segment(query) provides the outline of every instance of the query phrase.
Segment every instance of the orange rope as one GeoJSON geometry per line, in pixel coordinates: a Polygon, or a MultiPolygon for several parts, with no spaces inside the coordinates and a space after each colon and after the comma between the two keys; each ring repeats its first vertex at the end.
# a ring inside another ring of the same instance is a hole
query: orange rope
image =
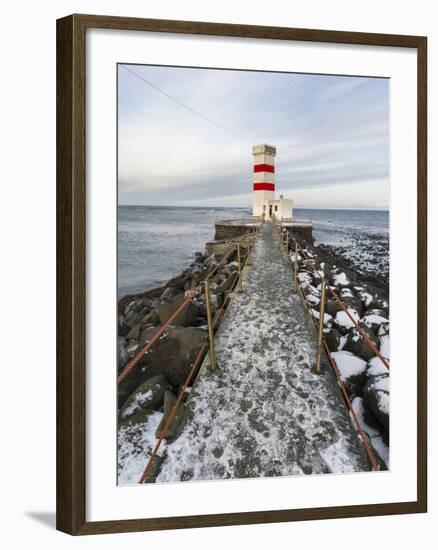
{"type": "MultiPolygon", "coordinates": [[[[339,371],[328,347],[326,340],[323,339],[324,348],[332,370],[335,375],[346,405],[352,415],[363,444],[367,455],[371,463],[373,470],[375,471],[379,470],[379,466],[372,452],[367,439],[364,433],[355,411],[350,400],[344,384],[341,378],[339,371]]],[[[312,309],[304,294],[300,284],[298,288],[310,314],[315,327],[317,329],[317,323],[315,318],[312,313],[312,309]]]]}
{"type": "Polygon", "coordinates": [[[139,483],[144,483],[148,476],[152,468],[154,459],[169,428],[174,419],[175,415],[184,395],[185,390],[205,352],[207,351],[208,347],[207,342],[203,342],[194,361],[191,369],[181,389],[174,405],[160,434],[159,438],[154,448],[147,464],[139,481],[139,483]]]}
{"type": "MultiPolygon", "coordinates": [[[[189,373],[181,388],[176,401],[161,432],[160,432],[158,440],[153,450],[145,468],[140,478],[138,483],[144,483],[148,477],[153,466],[153,462],[164,439],[170,426],[174,419],[178,408],[182,401],[185,391],[193,376],[197,368],[204,357],[209,347],[208,342],[202,342],[189,373]]],[[[216,313],[213,323],[213,328],[214,328],[227,302],[232,291],[236,287],[238,273],[234,273],[234,279],[232,287],[226,299],[219,310],[216,313]]]]}
{"type": "Polygon", "coordinates": [[[131,370],[137,365],[140,360],[149,350],[152,346],[160,337],[163,333],[187,306],[190,301],[191,301],[191,297],[187,297],[181,304],[178,308],[172,315],[157,331],[152,337],[135,356],[128,364],[118,376],[117,382],[119,383],[124,380],[131,370]]]}
{"type": "Polygon", "coordinates": [[[207,280],[214,275],[219,268],[230,255],[233,250],[234,250],[234,246],[232,245],[226,254],[218,264],[214,267],[212,271],[208,273],[204,280],[207,280]]]}
{"type": "MultiPolygon", "coordinates": [[[[344,384],[342,380],[338,369],[329,349],[325,338],[323,338],[323,345],[331,368],[335,375],[345,403],[351,414],[355,423],[365,449],[365,451],[370,461],[373,471],[376,471],[380,469],[379,465],[370,447],[367,437],[366,437],[355,411],[350,400],[344,384]]],[[[312,308],[305,295],[299,283],[298,288],[301,296],[312,319],[315,329],[318,330],[318,324],[312,312],[312,308]]],[[[308,258],[295,238],[291,236],[295,243],[300,249],[304,256],[308,261],[308,258]]],[[[322,283],[325,283],[319,273],[322,283]]]]}
{"type": "MultiPolygon", "coordinates": [[[[143,356],[149,351],[152,346],[160,337],[176,318],[181,314],[193,297],[191,296],[186,298],[168,320],[164,323],[144,346],[126,366],[118,376],[117,381],[119,383],[124,380],[129,373],[138,363],[143,356]]],[[[231,247],[221,261],[216,265],[212,271],[207,274],[204,280],[208,280],[219,268],[223,264],[233,251],[235,247],[231,246],[231,247]]]]}
{"type": "MultiPolygon", "coordinates": [[[[328,290],[332,295],[336,302],[337,302],[353,323],[367,344],[376,356],[381,360],[385,367],[389,370],[389,364],[385,358],[382,355],[375,345],[370,339],[361,326],[357,322],[350,313],[331,286],[327,285],[328,290]]],[[[300,245],[293,236],[292,238],[294,241],[306,260],[309,261],[309,258],[300,245]]],[[[323,278],[312,263],[310,265],[312,270],[315,272],[322,282],[323,278]]]]}
{"type": "MultiPolygon", "coordinates": [[[[178,408],[183,398],[185,391],[202,359],[203,359],[209,346],[207,342],[203,342],[201,345],[195,358],[191,369],[181,388],[176,401],[161,432],[160,432],[158,440],[154,448],[138,483],[143,484],[148,477],[152,468],[154,460],[171,424],[175,417],[178,408]]],[[[222,305],[216,313],[213,323],[213,329],[216,325],[222,312],[228,304],[232,292],[236,286],[238,279],[238,272],[234,272],[234,280],[230,289],[222,305]]],[[[249,255],[249,251],[248,251],[242,263],[244,267],[249,255]]]]}

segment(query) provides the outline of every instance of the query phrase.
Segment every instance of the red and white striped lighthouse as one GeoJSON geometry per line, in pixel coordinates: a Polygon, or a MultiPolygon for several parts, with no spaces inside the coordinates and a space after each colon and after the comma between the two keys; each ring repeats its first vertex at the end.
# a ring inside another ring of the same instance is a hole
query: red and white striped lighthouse
{"type": "Polygon", "coordinates": [[[275,174],[274,161],[276,154],[276,147],[266,144],[262,144],[253,146],[254,165],[253,190],[253,216],[261,216],[268,213],[263,211],[266,207],[267,201],[275,201],[275,174]]]}

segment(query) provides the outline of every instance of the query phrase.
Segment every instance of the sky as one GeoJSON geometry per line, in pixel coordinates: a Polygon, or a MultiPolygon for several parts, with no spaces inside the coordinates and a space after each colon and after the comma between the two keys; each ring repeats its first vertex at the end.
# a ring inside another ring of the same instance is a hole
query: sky
{"type": "Polygon", "coordinates": [[[273,144],[277,149],[275,166],[276,192],[294,200],[294,206],[308,208],[389,208],[389,79],[300,74],[135,65],[118,65],[118,178],[119,204],[245,207],[252,206],[253,163],[252,146],[261,143],[273,144]]]}

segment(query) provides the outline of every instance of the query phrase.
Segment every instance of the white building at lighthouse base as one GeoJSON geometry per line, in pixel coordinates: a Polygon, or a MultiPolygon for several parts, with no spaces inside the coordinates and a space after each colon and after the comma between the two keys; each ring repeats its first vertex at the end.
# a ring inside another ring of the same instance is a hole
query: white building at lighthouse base
{"type": "Polygon", "coordinates": [[[290,219],[293,217],[293,200],[283,198],[283,195],[280,195],[278,199],[275,198],[270,200],[268,199],[263,200],[259,206],[259,208],[253,208],[253,216],[262,217],[266,220],[271,219],[274,215],[277,220],[281,220],[290,219]]]}

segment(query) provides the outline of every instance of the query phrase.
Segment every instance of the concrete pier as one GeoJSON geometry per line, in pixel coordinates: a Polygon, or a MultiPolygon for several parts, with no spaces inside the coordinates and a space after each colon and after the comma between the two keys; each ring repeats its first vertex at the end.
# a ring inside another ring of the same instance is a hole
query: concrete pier
{"type": "MultiPolygon", "coordinates": [[[[257,224],[257,218],[249,218],[246,220],[218,220],[215,224],[215,235],[214,239],[218,241],[238,238],[248,233],[257,224]]],[[[283,227],[287,229],[291,234],[307,241],[312,244],[313,242],[313,225],[311,220],[290,219],[281,222],[283,227]]]]}
{"type": "Polygon", "coordinates": [[[323,362],[321,375],[315,372],[317,346],[313,327],[298,295],[293,292],[291,267],[283,259],[279,243],[271,223],[263,225],[252,255],[252,262],[244,282],[244,292],[235,294],[216,336],[217,369],[213,372],[204,366],[200,373],[187,404],[185,428],[179,438],[166,446],[164,462],[157,481],[199,480],[364,471],[371,470],[367,458],[343,401],[335,379],[327,363],[323,362]]]}

